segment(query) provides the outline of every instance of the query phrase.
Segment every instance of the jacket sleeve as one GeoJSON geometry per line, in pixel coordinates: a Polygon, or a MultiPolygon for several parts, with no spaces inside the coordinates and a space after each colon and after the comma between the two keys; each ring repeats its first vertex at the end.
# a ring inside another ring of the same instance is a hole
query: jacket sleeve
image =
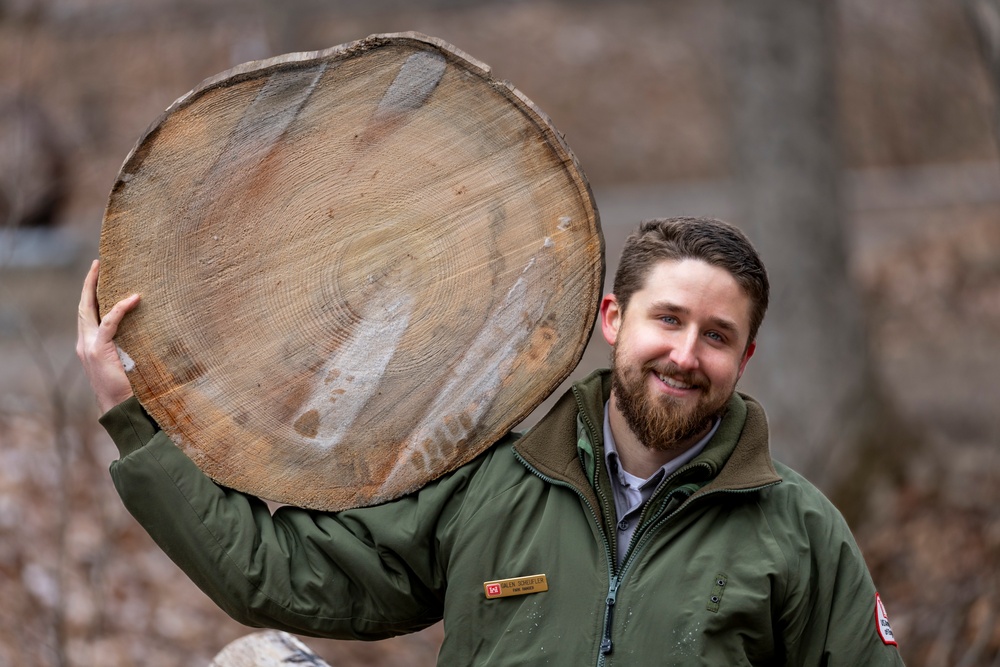
{"type": "Polygon", "coordinates": [[[827,499],[811,487],[805,493],[809,500],[788,508],[790,516],[796,516],[795,542],[786,545],[786,557],[789,567],[788,586],[779,618],[787,665],[821,665],[831,667],[857,667],[902,666],[903,662],[895,643],[889,643],[880,635],[876,604],[876,590],[862,555],[843,517],[827,499]]]}
{"type": "Polygon", "coordinates": [[[439,620],[442,614],[448,537],[468,478],[462,470],[430,484],[417,493],[380,506],[328,514],[283,506],[272,514],[264,501],[215,484],[157,427],[133,397],[102,416],[101,421],[120,450],[120,458],[111,465],[112,479],[126,507],[174,562],[231,617],[247,625],[281,629],[300,634],[340,638],[377,639],[421,629],[439,620]]]}

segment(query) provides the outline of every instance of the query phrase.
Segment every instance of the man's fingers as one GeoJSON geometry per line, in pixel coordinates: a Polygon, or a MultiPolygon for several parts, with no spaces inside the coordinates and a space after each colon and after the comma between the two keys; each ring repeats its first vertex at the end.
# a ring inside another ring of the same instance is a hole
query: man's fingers
{"type": "Polygon", "coordinates": [[[102,319],[99,314],[96,292],[99,273],[99,260],[94,260],[83,284],[78,312],[78,331],[77,352],[81,358],[89,354],[101,355],[99,348],[110,344],[117,332],[118,327],[123,317],[137,305],[141,297],[136,293],[119,301],[102,319]]]}
{"type": "Polygon", "coordinates": [[[87,275],[84,281],[78,311],[78,316],[81,324],[91,324],[95,326],[98,324],[98,319],[96,297],[96,287],[99,271],[99,260],[95,259],[92,263],[87,275]]]}
{"type": "Polygon", "coordinates": [[[108,313],[101,319],[99,329],[99,338],[103,341],[111,341],[116,334],[119,325],[124,316],[136,306],[140,299],[140,294],[133,294],[116,303],[108,313]]]}
{"type": "Polygon", "coordinates": [[[98,316],[96,304],[96,286],[99,267],[99,260],[94,260],[84,280],[78,310],[78,331],[76,352],[81,361],[85,361],[88,349],[96,335],[98,324],[98,316]]]}
{"type": "Polygon", "coordinates": [[[95,395],[99,408],[104,412],[132,395],[132,390],[113,341],[123,317],[139,303],[140,295],[134,294],[121,300],[113,306],[102,320],[100,316],[96,292],[98,283],[99,263],[95,259],[84,281],[78,313],[78,334],[76,350],[95,395]]]}

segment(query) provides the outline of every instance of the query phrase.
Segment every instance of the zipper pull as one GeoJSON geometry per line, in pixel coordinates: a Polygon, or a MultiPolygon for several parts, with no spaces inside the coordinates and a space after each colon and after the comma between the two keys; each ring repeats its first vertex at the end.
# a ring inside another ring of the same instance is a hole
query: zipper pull
{"type": "Polygon", "coordinates": [[[606,612],[604,630],[600,648],[601,655],[607,655],[611,653],[613,648],[613,643],[611,639],[611,628],[613,616],[613,610],[616,600],[618,585],[619,581],[617,575],[611,578],[608,594],[606,601],[606,612]]]}

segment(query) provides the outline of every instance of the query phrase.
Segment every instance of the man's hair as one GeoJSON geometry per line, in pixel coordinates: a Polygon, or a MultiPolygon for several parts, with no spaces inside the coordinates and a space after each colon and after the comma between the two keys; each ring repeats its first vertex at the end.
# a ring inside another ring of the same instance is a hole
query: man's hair
{"type": "Polygon", "coordinates": [[[717,219],[700,217],[673,217],[675,218],[646,220],[627,238],[615,276],[613,290],[623,314],[633,294],[642,289],[649,274],[655,265],[664,260],[697,259],[725,270],[731,274],[751,300],[750,326],[748,344],[755,340],[768,305],[769,287],[767,274],[759,255],[742,231],[732,225],[717,219]]]}

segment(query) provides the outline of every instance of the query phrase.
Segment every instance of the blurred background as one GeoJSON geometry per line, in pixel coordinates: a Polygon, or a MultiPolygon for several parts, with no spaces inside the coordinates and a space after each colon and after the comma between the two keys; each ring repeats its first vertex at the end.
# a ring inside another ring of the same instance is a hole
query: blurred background
{"type": "MultiPolygon", "coordinates": [[[[413,30],[443,39],[486,63],[530,98],[565,136],[591,182],[605,231],[609,280],[626,233],[642,218],[687,215],[720,216],[744,228],[762,252],[773,282],[772,306],[742,388],[762,400],[772,423],[775,453],[822,486],[848,517],[867,558],[908,666],[1000,666],[1000,391],[1000,172],[996,139],[1000,8],[996,0],[648,0],[505,1],[467,0],[0,0],[0,601],[0,665],[206,666],[227,642],[252,631],[225,618],[162,554],[121,507],[106,470],[116,451],[96,422],[97,411],[74,355],[75,310],[83,277],[97,250],[104,205],[126,153],[169,104],[205,79],[242,62],[329,47],[373,34],[413,30]]],[[[416,635],[374,644],[305,640],[330,665],[433,665],[443,631],[440,624],[416,635]]],[[[576,377],[607,361],[608,350],[600,341],[587,350],[576,377]]]]}

